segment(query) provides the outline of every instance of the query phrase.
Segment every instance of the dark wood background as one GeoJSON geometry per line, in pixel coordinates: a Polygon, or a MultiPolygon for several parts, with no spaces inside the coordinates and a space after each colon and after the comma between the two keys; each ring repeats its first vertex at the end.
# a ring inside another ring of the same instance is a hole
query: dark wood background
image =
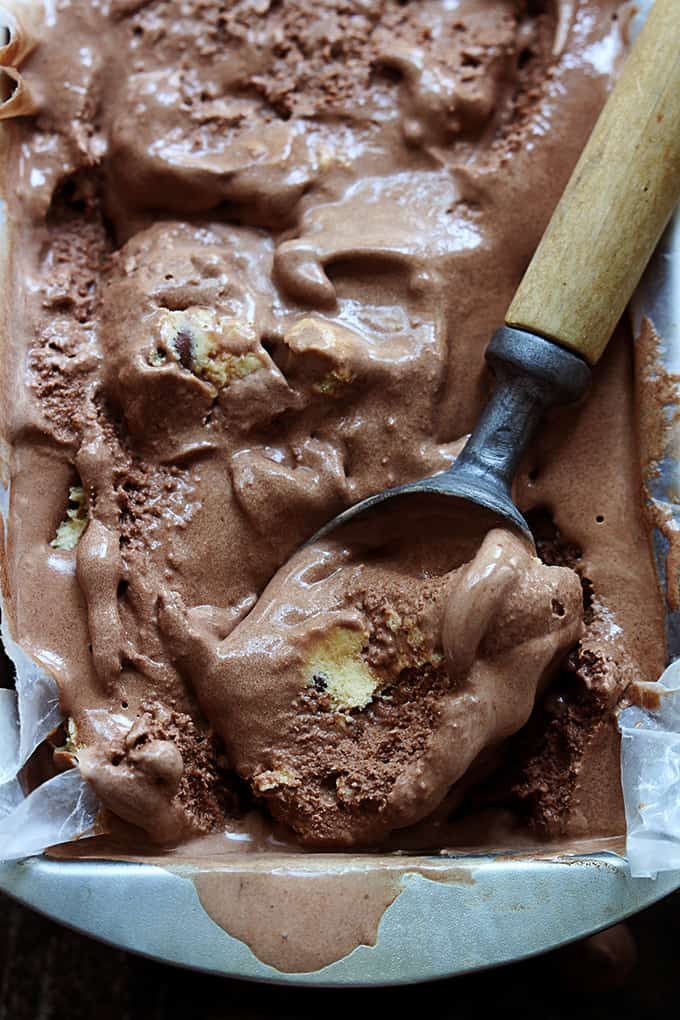
{"type": "Polygon", "coordinates": [[[482,1020],[511,1016],[529,1020],[558,1020],[562,1018],[601,1018],[605,1020],[676,1020],[680,995],[680,892],[633,918],[627,927],[534,960],[470,976],[405,988],[337,991],[267,986],[206,976],[163,965],[110,948],[68,930],[0,896],[0,1020],[202,1020],[283,1018],[324,1020],[340,1016],[373,1018],[411,1016],[416,1020],[429,1020],[428,1009],[439,1019],[482,1020]]]}

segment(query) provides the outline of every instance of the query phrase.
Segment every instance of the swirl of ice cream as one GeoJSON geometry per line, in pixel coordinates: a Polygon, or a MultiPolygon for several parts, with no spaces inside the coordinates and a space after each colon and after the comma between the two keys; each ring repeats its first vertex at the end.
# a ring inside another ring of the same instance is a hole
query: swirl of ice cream
{"type": "Polygon", "coordinates": [[[304,843],[324,847],[374,843],[428,815],[485,749],[496,746],[525,724],[553,666],[582,633],[582,593],[578,578],[570,569],[544,566],[520,537],[498,528],[489,532],[475,552],[484,521],[439,517],[421,522],[429,538],[417,540],[419,517],[407,507],[397,534],[397,518],[377,521],[372,538],[364,525],[360,536],[331,538],[304,548],[276,575],[252,612],[222,643],[215,642],[173,602],[165,610],[179,659],[195,678],[200,702],[214,722],[238,771],[279,819],[291,825],[304,843]]]}

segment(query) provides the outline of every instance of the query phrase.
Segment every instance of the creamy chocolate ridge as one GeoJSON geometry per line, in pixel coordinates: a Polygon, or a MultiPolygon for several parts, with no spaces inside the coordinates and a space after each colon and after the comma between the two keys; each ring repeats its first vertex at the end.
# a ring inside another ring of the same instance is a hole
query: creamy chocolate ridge
{"type": "Polygon", "coordinates": [[[341,570],[323,578],[324,547],[295,552],[330,517],[360,497],[447,467],[472,427],[489,390],[483,357],[624,57],[623,5],[610,0],[568,2],[381,0],[85,3],[65,0],[27,32],[15,25],[3,58],[22,85],[0,108],[8,224],[2,422],[11,487],[4,573],[5,608],[15,639],[58,680],[70,728],[59,766],[77,761],[109,812],[164,844],[223,829],[254,803],[284,821],[311,845],[370,845],[405,826],[404,846],[420,839],[435,808],[438,820],[499,808],[542,838],[614,835],[623,829],[613,712],[631,679],[655,680],[664,664],[663,611],[643,517],[629,338],[622,329],[596,373],[587,402],[552,414],[517,478],[516,497],[535,529],[541,564],[503,535],[453,551],[431,531],[440,559],[428,574],[362,565],[351,550],[339,553],[341,570]],[[320,694],[300,657],[313,646],[308,625],[285,606],[323,617],[315,654],[329,657],[322,635],[341,617],[345,654],[361,660],[363,683],[338,709],[329,675],[320,694]],[[495,547],[522,564],[461,665],[460,657],[482,613],[463,581],[495,547]],[[380,615],[409,605],[429,656],[415,663],[374,640],[380,615]],[[464,709],[466,684],[509,708],[486,722],[464,709]],[[476,731],[447,755],[446,719],[476,731]],[[380,734],[389,730],[393,744],[378,757],[380,734]],[[397,699],[375,698],[391,684],[397,699]],[[313,586],[299,579],[322,569],[313,586]]]}
{"type": "Polygon", "coordinates": [[[319,847],[375,845],[395,829],[412,825],[429,815],[479,756],[517,731],[528,720],[538,691],[544,692],[552,670],[582,633],[582,590],[576,573],[562,567],[545,567],[531,552],[526,541],[500,529],[483,532],[490,522],[440,507],[435,516],[427,499],[424,505],[404,507],[301,549],[273,579],[250,614],[222,643],[187,624],[187,614],[168,606],[178,660],[193,664],[199,699],[221,734],[234,765],[277,818],[291,825],[305,844],[319,847]]]}

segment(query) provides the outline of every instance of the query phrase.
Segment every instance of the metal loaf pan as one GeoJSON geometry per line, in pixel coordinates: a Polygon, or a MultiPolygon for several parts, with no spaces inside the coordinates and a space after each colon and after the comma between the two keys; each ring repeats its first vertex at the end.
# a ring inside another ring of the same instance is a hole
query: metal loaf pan
{"type": "MultiPolygon", "coordinates": [[[[263,981],[322,986],[363,986],[399,984],[449,976],[509,962],[549,950],[613,924],[680,887],[680,872],[668,872],[653,880],[631,878],[625,858],[606,850],[547,855],[456,855],[408,858],[415,871],[402,880],[403,890],[382,916],[375,945],[360,945],[343,958],[314,972],[284,973],[260,961],[246,945],[220,928],[202,908],[192,878],[204,865],[131,863],[88,860],[70,861],[39,858],[0,866],[0,889],[54,919],[115,945],[167,962],[220,974],[263,981]],[[419,866],[436,864],[442,880],[432,880],[417,873],[419,866]]],[[[661,339],[662,367],[672,372],[680,365],[680,217],[666,234],[638,290],[632,309],[635,332],[645,315],[652,321],[661,339]]],[[[333,855],[291,855],[276,867],[318,875],[331,868],[358,871],[381,867],[381,858],[362,854],[333,855]]],[[[672,497],[678,482],[678,463],[666,459],[654,484],[653,498],[677,513],[672,497]]],[[[668,615],[667,626],[670,658],[680,656],[680,627],[677,613],[668,615]]],[[[652,534],[662,585],[668,582],[664,572],[664,535],[652,534]]],[[[239,869],[239,862],[225,858],[224,868],[239,869]]]]}

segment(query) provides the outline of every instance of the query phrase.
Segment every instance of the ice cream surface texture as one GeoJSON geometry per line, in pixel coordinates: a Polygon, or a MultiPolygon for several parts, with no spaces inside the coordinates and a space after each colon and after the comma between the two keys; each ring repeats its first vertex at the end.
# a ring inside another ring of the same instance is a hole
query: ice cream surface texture
{"type": "Polygon", "coordinates": [[[252,806],[287,826],[305,846],[378,846],[434,815],[449,822],[496,810],[543,840],[623,831],[614,711],[632,678],[654,680],[664,664],[663,611],[643,517],[629,339],[623,330],[601,365],[586,403],[553,413],[520,473],[515,496],[534,529],[539,554],[480,514],[466,521],[419,515],[415,506],[363,531],[303,545],[335,513],[375,491],[444,469],[461,448],[489,392],[483,350],[498,325],[626,54],[626,6],[609,0],[228,0],[61,0],[41,14],[23,6],[0,57],[13,84],[1,109],[6,225],[2,422],[10,497],[3,583],[8,622],[15,639],[57,679],[70,729],[57,763],[79,765],[109,813],[165,844],[224,829],[252,806]]]}
{"type": "MultiPolygon", "coordinates": [[[[217,719],[238,770],[277,817],[291,825],[307,845],[373,845],[391,831],[426,818],[482,752],[513,734],[527,721],[552,665],[574,645],[581,633],[582,593],[576,573],[564,567],[546,567],[527,550],[525,541],[499,529],[490,531],[475,554],[471,548],[478,535],[451,535],[451,519],[445,514],[424,542],[414,540],[413,530],[378,548],[329,540],[304,548],[277,574],[245,621],[217,646],[196,631],[190,638],[188,661],[199,662],[197,692],[210,717],[217,719]]],[[[424,509],[412,525],[428,520],[424,509]]]]}

